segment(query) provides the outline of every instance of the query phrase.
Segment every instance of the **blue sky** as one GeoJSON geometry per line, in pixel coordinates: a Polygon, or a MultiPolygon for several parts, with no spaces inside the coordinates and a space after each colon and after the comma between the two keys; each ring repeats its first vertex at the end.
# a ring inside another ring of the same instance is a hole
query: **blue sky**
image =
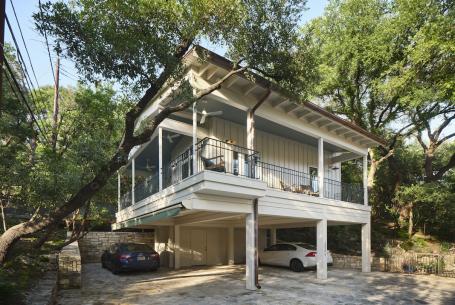
{"type": "MultiPolygon", "coordinates": [[[[32,17],[33,13],[38,12],[38,0],[13,0],[16,11],[33,64],[38,80],[40,86],[53,84],[53,79],[46,46],[45,40],[34,28],[34,22],[32,17]]],[[[77,81],[77,73],[73,63],[67,60],[62,60],[62,66],[60,82],[62,86],[69,85],[75,85],[77,81]]],[[[308,9],[304,14],[302,24],[313,18],[322,15],[324,8],[327,3],[327,0],[309,0],[307,4],[308,9]]],[[[19,35],[19,31],[15,20],[10,1],[6,0],[6,13],[11,23],[25,60],[28,65],[28,62],[23,45],[19,35]]],[[[12,39],[8,29],[5,32],[5,41],[12,44],[12,39]]],[[[55,61],[54,53],[51,53],[54,63],[55,61]]]]}

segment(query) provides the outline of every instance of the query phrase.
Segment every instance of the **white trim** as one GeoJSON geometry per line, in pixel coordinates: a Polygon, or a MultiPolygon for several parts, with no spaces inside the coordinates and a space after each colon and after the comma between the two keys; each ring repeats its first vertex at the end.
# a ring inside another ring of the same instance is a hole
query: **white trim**
{"type": "Polygon", "coordinates": [[[325,170],[324,165],[324,140],[321,136],[318,140],[318,185],[319,197],[324,198],[324,174],[325,170]]]}

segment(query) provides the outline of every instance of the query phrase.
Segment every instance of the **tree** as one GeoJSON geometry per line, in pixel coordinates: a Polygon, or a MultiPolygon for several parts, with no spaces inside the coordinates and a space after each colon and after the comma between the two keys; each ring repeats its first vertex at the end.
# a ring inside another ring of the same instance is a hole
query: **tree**
{"type": "MultiPolygon", "coordinates": [[[[246,73],[248,69],[253,69],[271,77],[279,74],[275,72],[286,68],[279,64],[288,62],[288,50],[294,47],[297,26],[304,2],[295,0],[280,1],[266,0],[244,1],[219,0],[169,1],[139,1],[135,0],[119,1],[110,0],[101,2],[90,0],[77,0],[68,4],[63,1],[45,4],[36,16],[38,30],[54,35],[57,44],[63,47],[67,56],[74,60],[79,71],[91,82],[100,78],[114,80],[130,87],[140,96],[124,117],[124,133],[116,151],[111,158],[104,159],[97,168],[96,173],[86,178],[83,185],[64,203],[48,214],[34,216],[28,221],[12,227],[0,237],[0,264],[4,261],[6,253],[13,243],[21,237],[41,230],[56,223],[88,202],[108,181],[111,176],[127,162],[128,155],[133,147],[147,142],[159,124],[172,113],[186,109],[195,101],[215,90],[231,76],[237,73],[246,73]],[[182,59],[191,46],[202,39],[225,45],[235,64],[227,75],[206,89],[197,91],[194,95],[188,83],[182,78],[185,72],[182,59]],[[174,93],[177,103],[163,109],[158,115],[144,123],[139,130],[135,132],[135,122],[152,99],[168,81],[182,81],[182,90],[174,93]]],[[[286,74],[281,72],[279,81],[286,84],[286,74]]]]}
{"type": "MultiPolygon", "coordinates": [[[[387,139],[387,145],[369,151],[371,163],[369,168],[368,183],[369,189],[374,186],[378,167],[388,159],[388,166],[397,166],[393,156],[396,147],[400,140],[420,130],[429,120],[441,114],[428,110],[436,103],[444,103],[453,107],[454,77],[454,8],[450,1],[401,0],[389,1],[346,0],[344,1],[331,1],[322,17],[317,18],[303,28],[304,39],[314,45],[317,75],[313,93],[319,102],[335,113],[343,116],[360,126],[387,139]]],[[[398,187],[400,178],[399,168],[395,167],[397,174],[394,180],[398,187]]],[[[451,121],[452,116],[447,114],[446,121],[451,121]]]]}

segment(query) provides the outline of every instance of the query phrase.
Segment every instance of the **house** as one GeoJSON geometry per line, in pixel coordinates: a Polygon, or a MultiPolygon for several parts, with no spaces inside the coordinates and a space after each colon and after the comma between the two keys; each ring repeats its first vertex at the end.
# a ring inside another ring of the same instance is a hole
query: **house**
{"type": "MultiPolygon", "coordinates": [[[[128,165],[118,175],[118,210],[113,230],[151,228],[155,228],[155,247],[161,254],[162,264],[176,269],[186,266],[246,263],[246,289],[255,289],[257,273],[257,249],[276,242],[276,229],[315,226],[317,234],[317,278],[327,279],[327,226],[362,224],[362,271],[370,272],[370,219],[371,209],[368,205],[367,178],[367,148],[383,144],[381,139],[353,124],[309,102],[299,103],[291,98],[281,89],[259,76],[233,75],[220,88],[196,103],[192,108],[172,115],[161,124],[149,142],[131,152],[128,165]],[[341,163],[354,159],[363,160],[363,184],[351,184],[342,180],[341,163]]],[[[198,47],[188,52],[185,58],[191,85],[199,89],[208,86],[228,73],[233,65],[228,59],[198,47]],[[198,56],[202,50],[207,56],[198,56]]],[[[179,85],[170,83],[150,104],[137,123],[158,113],[163,106],[173,103],[171,93],[179,85]]]]}

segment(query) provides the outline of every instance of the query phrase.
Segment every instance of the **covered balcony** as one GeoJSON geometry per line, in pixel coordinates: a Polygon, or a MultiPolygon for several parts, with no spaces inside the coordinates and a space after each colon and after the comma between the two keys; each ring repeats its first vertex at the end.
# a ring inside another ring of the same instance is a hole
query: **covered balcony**
{"type": "MultiPolygon", "coordinates": [[[[329,159],[331,163],[326,171],[318,171],[317,167],[306,166],[310,171],[298,170],[305,167],[296,165],[292,168],[262,161],[262,155],[260,151],[255,151],[233,143],[235,141],[223,140],[206,137],[192,145],[191,137],[166,130],[160,130],[161,135],[153,139],[148,146],[139,153],[119,175],[119,211],[143,200],[161,191],[174,186],[186,179],[198,173],[208,171],[220,173],[234,177],[238,176],[265,182],[268,188],[309,196],[360,204],[365,204],[366,188],[360,183],[349,183],[343,181],[343,175],[333,174],[330,178],[324,177],[323,173],[329,171],[340,171],[342,158],[338,155],[329,159]]],[[[319,155],[324,159],[324,152],[320,151],[319,155]]],[[[321,160],[320,168],[324,168],[323,160],[321,160]]]]}

